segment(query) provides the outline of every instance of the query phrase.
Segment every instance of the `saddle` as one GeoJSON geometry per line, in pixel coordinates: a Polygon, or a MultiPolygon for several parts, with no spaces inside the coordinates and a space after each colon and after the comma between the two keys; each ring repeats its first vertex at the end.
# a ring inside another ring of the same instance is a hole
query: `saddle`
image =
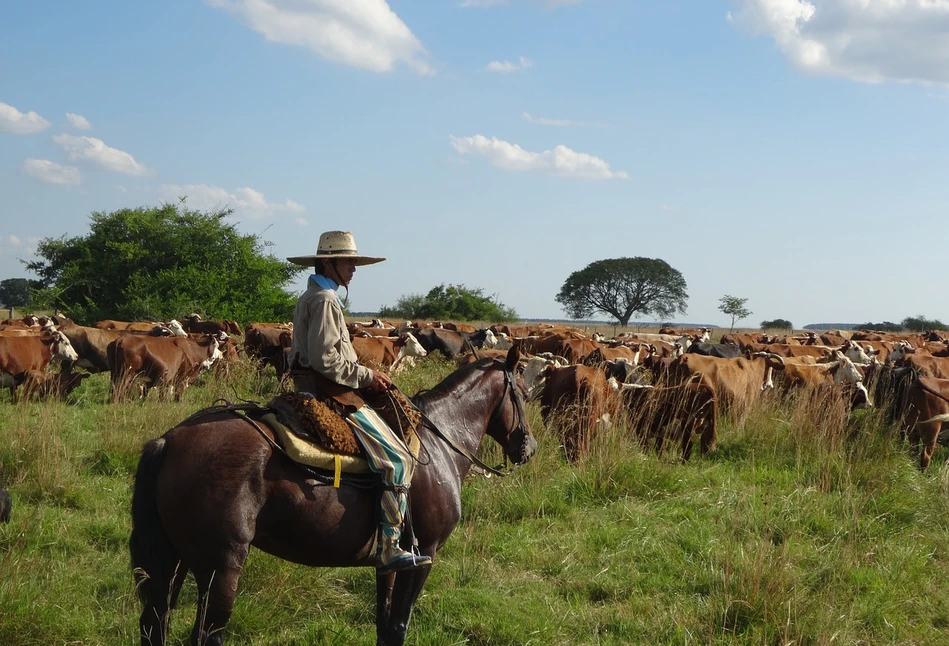
{"type": "MultiPolygon", "coordinates": [[[[278,442],[291,459],[306,465],[335,472],[334,484],[338,485],[340,473],[368,474],[370,470],[364,452],[353,431],[353,423],[345,415],[349,412],[331,399],[323,400],[308,393],[294,392],[282,394],[271,400],[264,408],[267,412],[257,418],[272,430],[278,442]]],[[[401,392],[391,391],[378,397],[372,397],[370,405],[392,429],[403,436],[412,455],[417,458],[421,447],[416,431],[422,416],[401,392]]]]}

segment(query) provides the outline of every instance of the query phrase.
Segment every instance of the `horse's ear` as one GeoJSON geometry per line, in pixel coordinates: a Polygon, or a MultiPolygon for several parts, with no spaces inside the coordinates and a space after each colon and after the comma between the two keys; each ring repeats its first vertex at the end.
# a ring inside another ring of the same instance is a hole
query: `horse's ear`
{"type": "Polygon", "coordinates": [[[509,350],[506,359],[505,365],[505,369],[509,372],[513,372],[517,368],[519,360],[519,350],[517,346],[512,346],[509,350]]]}

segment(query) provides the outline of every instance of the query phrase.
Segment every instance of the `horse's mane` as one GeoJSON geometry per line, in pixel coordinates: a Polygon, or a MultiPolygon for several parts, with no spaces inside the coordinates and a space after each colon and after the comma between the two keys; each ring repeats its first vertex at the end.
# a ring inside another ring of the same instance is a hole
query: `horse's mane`
{"type": "Polygon", "coordinates": [[[485,357],[475,362],[461,367],[448,375],[440,382],[430,389],[422,389],[410,398],[416,406],[424,410],[427,405],[434,400],[438,399],[454,389],[461,382],[467,378],[469,374],[477,370],[484,370],[490,367],[496,363],[502,363],[498,360],[490,357],[485,357]]]}

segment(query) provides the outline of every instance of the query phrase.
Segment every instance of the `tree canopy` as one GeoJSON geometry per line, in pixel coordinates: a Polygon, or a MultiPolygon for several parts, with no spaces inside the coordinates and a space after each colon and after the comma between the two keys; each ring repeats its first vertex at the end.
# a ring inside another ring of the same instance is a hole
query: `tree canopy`
{"type": "Polygon", "coordinates": [[[734,325],[736,321],[750,316],[754,313],[744,306],[748,299],[737,297],[725,294],[720,300],[718,309],[727,315],[731,316],[731,326],[730,331],[734,330],[734,325]]]}
{"type": "Polygon", "coordinates": [[[0,281],[0,305],[7,308],[14,307],[22,307],[30,305],[31,299],[31,281],[25,278],[9,278],[0,281]]]}
{"type": "Polygon", "coordinates": [[[938,319],[931,320],[922,315],[907,317],[902,320],[901,324],[904,329],[913,332],[924,332],[932,330],[944,330],[948,327],[938,319]]]}
{"type": "Polygon", "coordinates": [[[760,330],[765,331],[770,329],[793,330],[793,324],[788,320],[779,318],[772,320],[765,320],[760,323],[760,330]]]}
{"type": "Polygon", "coordinates": [[[686,282],[681,273],[662,260],[642,257],[625,257],[595,261],[581,270],[571,273],[564,283],[555,299],[570,317],[576,319],[588,317],[595,312],[601,312],[612,316],[625,327],[634,313],[667,319],[677,312],[685,313],[688,296],[686,282]]]}
{"type": "Polygon", "coordinates": [[[442,284],[433,288],[424,296],[417,294],[402,295],[394,306],[383,306],[380,310],[380,316],[392,318],[435,320],[503,322],[517,320],[517,313],[511,308],[498,301],[496,296],[485,296],[481,288],[469,288],[464,285],[448,285],[442,284]]]}
{"type": "Polygon", "coordinates": [[[124,320],[168,320],[195,312],[214,318],[247,321],[289,320],[295,305],[295,296],[282,289],[296,274],[304,270],[263,252],[267,244],[254,235],[243,235],[224,220],[232,211],[226,210],[204,213],[166,204],[159,207],[123,209],[109,213],[92,213],[89,235],[42,239],[37,248],[38,260],[27,263],[27,268],[38,275],[43,288],[33,295],[47,307],[59,307],[79,323],[109,318],[124,320]]]}

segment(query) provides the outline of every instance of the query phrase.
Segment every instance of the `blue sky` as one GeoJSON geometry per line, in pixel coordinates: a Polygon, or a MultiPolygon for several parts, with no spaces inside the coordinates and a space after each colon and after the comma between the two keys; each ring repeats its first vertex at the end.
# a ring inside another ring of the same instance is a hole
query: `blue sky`
{"type": "Polygon", "coordinates": [[[390,260],[358,271],[350,292],[354,310],[370,310],[445,282],[480,287],[528,318],[563,318],[554,297],[568,275],[595,260],[626,256],[660,257],[682,273],[688,284],[688,313],[677,320],[729,325],[717,306],[724,293],[744,297],[753,313],[743,324],[784,317],[795,323],[893,321],[919,314],[949,322],[949,300],[941,296],[949,204],[949,0],[690,0],[639,2],[628,0],[178,0],[148,3],[90,0],[80,3],[7,3],[0,30],[0,278],[30,276],[22,267],[39,238],[87,234],[89,213],[160,203],[186,194],[192,208],[232,207],[239,230],[260,235],[280,257],[310,253],[323,229],[351,229],[362,252],[390,260]]]}

